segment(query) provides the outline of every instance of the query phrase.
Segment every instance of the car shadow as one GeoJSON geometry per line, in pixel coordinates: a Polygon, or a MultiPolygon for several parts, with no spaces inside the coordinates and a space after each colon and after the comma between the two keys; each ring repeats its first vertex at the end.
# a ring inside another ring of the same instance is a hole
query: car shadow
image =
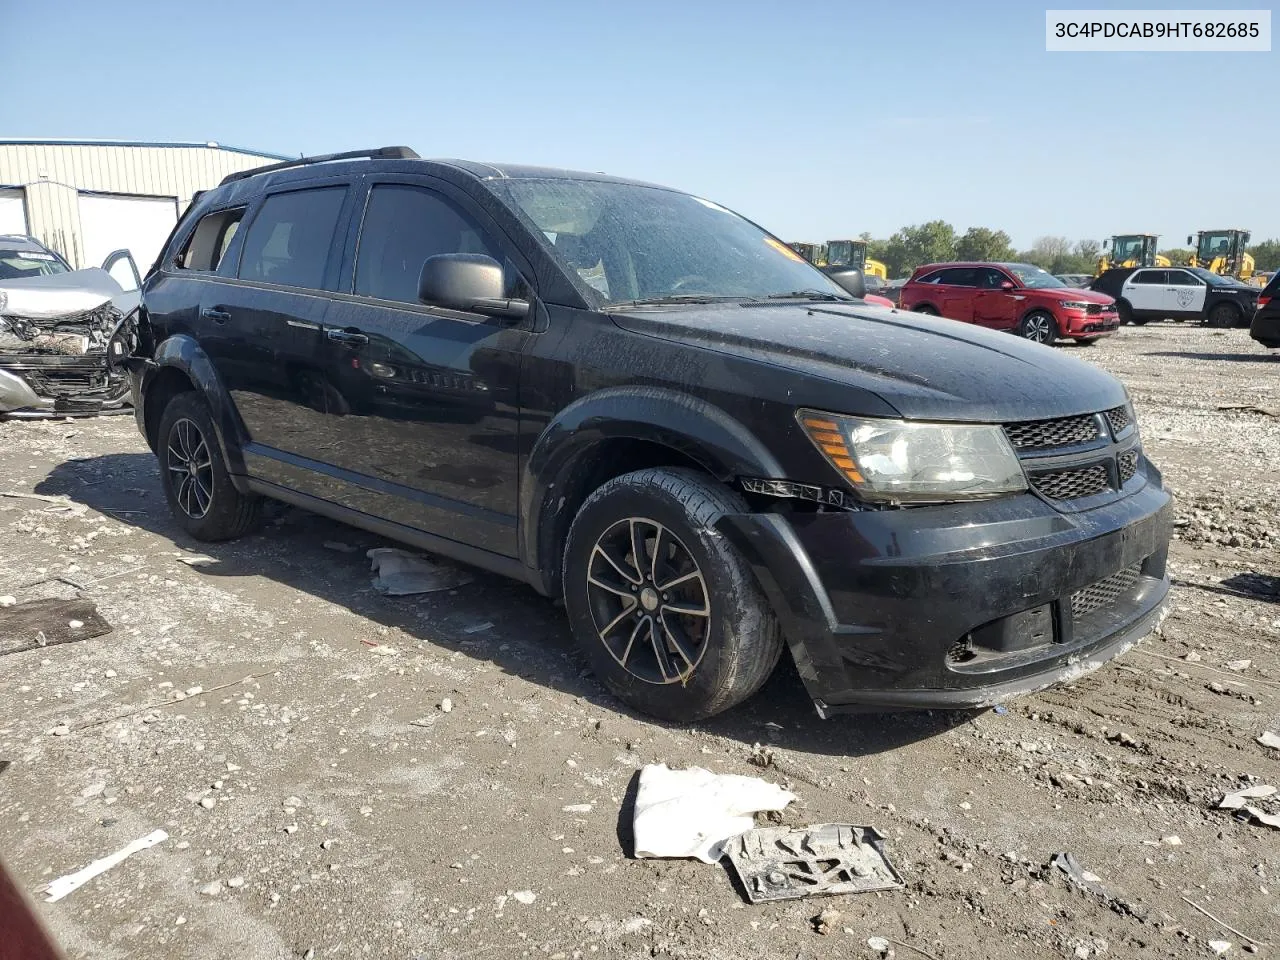
{"type": "MultiPolygon", "coordinates": [[[[141,453],[114,453],[59,463],[34,489],[41,495],[61,495],[217,562],[191,568],[208,578],[262,577],[345,608],[380,625],[401,630],[425,644],[493,663],[505,672],[642,721],[660,723],[633,711],[594,681],[576,647],[561,610],[526,585],[475,569],[473,582],[449,592],[417,598],[387,598],[372,590],[366,550],[392,542],[295,507],[270,503],[260,530],[237,541],[204,544],[191,538],[173,520],[162,492],[155,457],[141,453]],[[423,629],[428,614],[431,630],[423,629]]],[[[973,717],[971,712],[865,713],[819,719],[791,658],[787,655],[760,692],[738,708],[699,724],[700,729],[753,746],[757,744],[817,754],[856,756],[876,754],[945,733],[973,717]]]]}
{"type": "Polygon", "coordinates": [[[1213,353],[1182,351],[1153,351],[1142,354],[1151,357],[1166,357],[1212,361],[1272,363],[1280,359],[1280,353],[1266,354],[1238,353],[1213,353]]]}

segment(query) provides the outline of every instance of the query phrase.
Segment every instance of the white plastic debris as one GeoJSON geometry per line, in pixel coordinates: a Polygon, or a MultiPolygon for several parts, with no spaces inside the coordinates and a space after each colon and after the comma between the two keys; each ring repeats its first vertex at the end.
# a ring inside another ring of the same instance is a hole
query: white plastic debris
{"type": "Polygon", "coordinates": [[[593,805],[590,803],[581,803],[579,804],[573,804],[562,807],[562,812],[574,814],[586,814],[591,812],[593,805]]]}
{"type": "Polygon", "coordinates": [[[5,608],[17,605],[17,599],[10,595],[0,596],[0,608],[5,608]]]}
{"type": "Polygon", "coordinates": [[[46,902],[54,902],[60,900],[95,877],[113,868],[135,853],[156,845],[168,839],[168,834],[163,830],[157,830],[135,841],[110,856],[95,861],[77,872],[57,878],[48,885],[46,902]]]}
{"type": "Polygon", "coordinates": [[[402,596],[433,592],[454,588],[471,582],[473,576],[456,568],[430,561],[423,557],[397,548],[375,548],[367,552],[375,578],[372,586],[382,594],[390,596],[402,596]]]}
{"type": "Polygon", "coordinates": [[[514,891],[508,895],[522,905],[531,905],[536,901],[537,895],[530,890],[514,891]]]}
{"type": "Polygon", "coordinates": [[[1280,736],[1273,732],[1267,731],[1256,739],[1259,744],[1270,748],[1280,750],[1280,736]]]}
{"type": "Polygon", "coordinates": [[[1225,795],[1219,803],[1217,808],[1227,810],[1238,810],[1244,808],[1248,800],[1255,799],[1260,799],[1272,796],[1277,793],[1277,788],[1270,785],[1257,785],[1225,795]]]}
{"type": "Polygon", "coordinates": [[[891,943],[886,937],[870,937],[866,942],[868,947],[872,950],[884,954],[888,953],[891,949],[891,943]]]}
{"type": "Polygon", "coordinates": [[[1223,955],[1230,951],[1232,946],[1231,942],[1220,940],[1213,940],[1208,942],[1208,946],[1213,950],[1216,955],[1223,955]]]}
{"type": "Polygon", "coordinates": [[[216,564],[218,562],[215,558],[205,555],[193,554],[195,555],[177,555],[177,560],[186,565],[192,567],[202,567],[216,564]]]}
{"type": "Polygon", "coordinates": [[[1225,665],[1228,670],[1239,672],[1249,669],[1252,663],[1251,659],[1240,659],[1227,662],[1225,665]]]}
{"type": "Polygon", "coordinates": [[[1244,810],[1256,823],[1276,829],[1280,829],[1280,815],[1269,814],[1252,806],[1245,806],[1244,810]]]}
{"type": "Polygon", "coordinates": [[[763,811],[781,811],[795,798],[794,794],[758,778],[735,775],[717,775],[698,767],[673,771],[664,764],[646,765],[641,771],[634,815],[635,855],[640,858],[695,858],[707,863],[716,863],[721,857],[724,842],[755,827],[753,814],[763,811]]]}

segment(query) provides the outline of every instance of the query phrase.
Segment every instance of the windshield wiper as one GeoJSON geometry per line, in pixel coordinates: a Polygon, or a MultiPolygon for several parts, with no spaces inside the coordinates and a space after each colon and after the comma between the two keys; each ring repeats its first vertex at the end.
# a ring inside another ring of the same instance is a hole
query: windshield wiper
{"type": "Polygon", "coordinates": [[[725,296],[701,294],[672,294],[617,302],[608,304],[606,308],[614,308],[636,306],[679,304],[708,304],[720,302],[732,302],[751,301],[757,299],[749,296],[725,296]]]}
{"type": "Polygon", "coordinates": [[[792,299],[814,300],[828,302],[849,302],[855,298],[847,296],[841,296],[830,292],[814,290],[800,290],[787,293],[769,295],[767,299],[773,300],[792,299]]]}

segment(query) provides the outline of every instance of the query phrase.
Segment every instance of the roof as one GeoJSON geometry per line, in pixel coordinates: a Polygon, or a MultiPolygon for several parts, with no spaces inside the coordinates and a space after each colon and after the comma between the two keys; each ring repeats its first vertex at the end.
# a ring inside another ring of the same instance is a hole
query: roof
{"type": "Polygon", "coordinates": [[[84,146],[215,149],[273,160],[287,160],[292,158],[288,156],[223,144],[216,141],[195,142],[177,141],[141,141],[102,139],[24,138],[13,138],[5,137],[0,139],[0,146],[6,145],[25,146],[84,146]]]}
{"type": "Polygon", "coordinates": [[[47,252],[47,248],[37,240],[29,235],[19,234],[0,234],[0,243],[10,250],[26,250],[34,252],[47,252]]]}

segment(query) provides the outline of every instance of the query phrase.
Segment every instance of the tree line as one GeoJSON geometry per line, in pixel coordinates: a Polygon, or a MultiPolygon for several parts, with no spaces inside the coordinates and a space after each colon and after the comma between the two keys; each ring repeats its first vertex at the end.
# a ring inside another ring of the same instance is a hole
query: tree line
{"type": "MultiPolygon", "coordinates": [[[[1102,251],[1100,242],[1093,239],[1072,240],[1062,236],[1044,236],[1037,238],[1030,249],[1019,251],[1012,246],[1011,238],[1005,231],[973,226],[960,235],[947,221],[934,220],[923,224],[905,226],[886,239],[876,239],[866,232],[860,236],[868,245],[867,256],[885,263],[890,277],[906,277],[920,264],[958,260],[1027,262],[1056,274],[1094,272],[1102,251]]],[[[1270,239],[1248,247],[1260,272],[1280,269],[1280,240],[1270,239]]],[[[1193,251],[1183,248],[1170,248],[1159,251],[1175,264],[1185,264],[1193,251]]]]}

